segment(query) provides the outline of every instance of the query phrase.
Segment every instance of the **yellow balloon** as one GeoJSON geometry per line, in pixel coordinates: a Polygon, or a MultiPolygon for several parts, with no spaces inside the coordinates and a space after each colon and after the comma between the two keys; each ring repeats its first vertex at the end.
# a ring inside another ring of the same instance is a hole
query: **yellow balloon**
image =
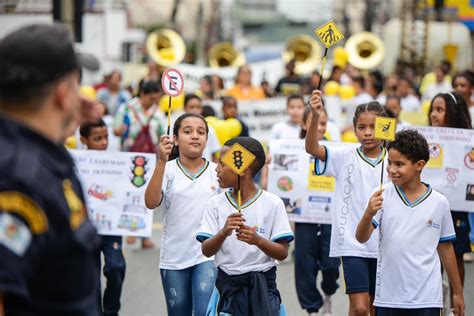
{"type": "Polygon", "coordinates": [[[343,133],[341,137],[341,140],[345,142],[353,142],[357,143],[358,141],[358,140],[354,132],[352,131],[347,131],[343,133]]]}
{"type": "Polygon", "coordinates": [[[324,91],[325,95],[331,96],[337,94],[339,90],[339,85],[337,82],[333,81],[330,81],[326,83],[324,87],[324,91]]]}
{"type": "Polygon", "coordinates": [[[339,95],[342,100],[346,100],[354,98],[356,96],[356,92],[355,88],[351,85],[344,85],[339,88],[339,95]]]}
{"type": "Polygon", "coordinates": [[[96,100],[96,90],[91,86],[87,85],[83,85],[81,86],[80,87],[80,94],[83,96],[93,100],[96,100]]]}
{"type": "Polygon", "coordinates": [[[217,119],[210,119],[212,120],[208,120],[208,124],[213,128],[220,143],[222,145],[228,140],[232,138],[229,131],[228,127],[226,125],[225,121],[217,119]]]}
{"type": "MultiPolygon", "coordinates": [[[[184,93],[182,93],[176,97],[172,97],[171,100],[171,112],[182,110],[184,106],[184,93]]],[[[168,111],[169,103],[169,96],[165,95],[160,99],[159,104],[160,109],[165,113],[169,112],[168,111]]]]}
{"type": "Polygon", "coordinates": [[[339,47],[334,48],[333,53],[333,63],[332,61],[333,66],[338,66],[344,69],[346,67],[348,60],[348,54],[346,50],[342,47],[339,46],[339,47]]]}
{"type": "Polygon", "coordinates": [[[238,120],[234,118],[229,118],[225,120],[225,124],[226,124],[228,130],[231,137],[232,138],[236,137],[240,135],[242,131],[242,125],[239,120],[238,120]]]}

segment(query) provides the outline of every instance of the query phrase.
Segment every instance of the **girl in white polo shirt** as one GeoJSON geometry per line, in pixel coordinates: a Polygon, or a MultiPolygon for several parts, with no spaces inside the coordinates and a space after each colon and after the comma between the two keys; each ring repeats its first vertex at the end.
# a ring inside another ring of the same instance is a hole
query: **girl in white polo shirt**
{"type": "Polygon", "coordinates": [[[321,91],[315,90],[310,100],[313,113],[313,117],[307,133],[305,145],[307,152],[315,157],[315,171],[317,175],[332,176],[336,178],[335,201],[332,218],[330,257],[341,257],[346,292],[349,296],[349,315],[362,315],[373,314],[373,308],[372,304],[375,291],[375,282],[377,254],[377,236],[373,235],[366,244],[359,243],[355,237],[355,230],[364,210],[373,188],[379,185],[385,151],[380,140],[375,140],[375,116],[387,116],[385,110],[378,102],[374,101],[357,106],[353,120],[355,134],[361,144],[360,148],[321,146],[318,140],[318,125],[323,105],[321,91]]]}
{"type": "Polygon", "coordinates": [[[158,161],[145,193],[145,202],[148,208],[153,209],[163,204],[163,228],[160,257],[160,271],[166,300],[168,315],[192,315],[199,316],[204,315],[214,286],[216,271],[211,258],[207,258],[201,253],[200,244],[194,237],[198,231],[206,202],[220,191],[215,170],[217,165],[201,157],[207,141],[208,127],[202,116],[196,114],[186,113],[179,117],[176,121],[173,128],[173,138],[166,135],[162,136],[160,140],[158,161]],[[167,161],[173,149],[178,158],[167,161]]]}
{"type": "Polygon", "coordinates": [[[392,182],[385,185],[383,189],[377,189],[370,199],[358,226],[356,236],[361,243],[366,242],[375,229],[379,232],[378,260],[375,303],[377,316],[440,316],[443,304],[442,281],[440,259],[453,287],[453,306],[455,315],[464,315],[463,290],[457,268],[452,242],[456,237],[447,199],[420,180],[422,170],[429,159],[429,148],[426,139],[415,130],[404,130],[396,134],[396,139],[388,145],[388,172],[392,182]]]}

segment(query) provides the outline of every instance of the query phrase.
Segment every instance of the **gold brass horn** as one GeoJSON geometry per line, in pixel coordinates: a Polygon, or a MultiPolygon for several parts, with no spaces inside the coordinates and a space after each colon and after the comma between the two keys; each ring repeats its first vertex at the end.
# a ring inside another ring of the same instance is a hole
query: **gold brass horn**
{"type": "Polygon", "coordinates": [[[385,54],[385,46],[382,40],[374,34],[369,32],[358,32],[348,38],[345,44],[345,48],[348,53],[348,60],[350,64],[360,69],[372,69],[378,66],[383,61],[385,54]]]}
{"type": "Polygon", "coordinates": [[[286,64],[293,59],[296,61],[295,72],[298,74],[307,74],[312,72],[321,61],[321,49],[317,41],[311,37],[307,35],[298,35],[290,38],[286,43],[284,51],[282,53],[282,58],[284,63],[286,64]]]}
{"type": "Polygon", "coordinates": [[[221,42],[213,45],[209,51],[208,58],[209,66],[213,68],[217,68],[229,66],[234,67],[240,67],[246,63],[245,57],[243,53],[238,51],[231,43],[227,42],[221,42]]]}
{"type": "Polygon", "coordinates": [[[161,29],[150,33],[147,38],[146,45],[147,51],[150,56],[158,65],[166,67],[172,66],[180,63],[184,59],[186,51],[186,47],[184,42],[182,38],[179,34],[174,31],[170,29],[161,29]]]}

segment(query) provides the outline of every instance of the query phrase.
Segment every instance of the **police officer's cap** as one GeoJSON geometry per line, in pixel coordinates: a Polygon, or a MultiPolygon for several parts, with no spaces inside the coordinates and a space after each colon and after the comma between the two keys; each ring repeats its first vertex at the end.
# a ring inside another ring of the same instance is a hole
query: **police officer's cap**
{"type": "Polygon", "coordinates": [[[97,67],[97,61],[87,55],[76,53],[71,39],[70,34],[64,26],[59,24],[51,25],[36,24],[23,27],[6,36],[0,43],[0,91],[5,92],[14,90],[19,91],[23,88],[42,85],[50,83],[76,70],[80,69],[81,66],[92,70],[97,67]]]}

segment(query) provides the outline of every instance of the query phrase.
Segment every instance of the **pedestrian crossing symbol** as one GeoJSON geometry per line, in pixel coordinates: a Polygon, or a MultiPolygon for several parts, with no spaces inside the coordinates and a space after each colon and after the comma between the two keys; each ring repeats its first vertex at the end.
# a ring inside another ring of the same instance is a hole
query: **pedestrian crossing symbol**
{"type": "Polygon", "coordinates": [[[331,20],[322,26],[316,29],[315,32],[318,37],[319,37],[323,44],[326,48],[329,48],[344,38],[344,36],[340,31],[335,23],[331,20]]]}
{"type": "Polygon", "coordinates": [[[255,159],[255,156],[239,144],[236,142],[224,156],[221,160],[223,164],[229,166],[233,171],[239,175],[243,175],[245,171],[252,163],[255,159]]]}
{"type": "Polygon", "coordinates": [[[392,118],[382,117],[376,117],[375,124],[375,137],[376,139],[393,141],[394,139],[395,141],[396,125],[396,119],[392,118]]]}

